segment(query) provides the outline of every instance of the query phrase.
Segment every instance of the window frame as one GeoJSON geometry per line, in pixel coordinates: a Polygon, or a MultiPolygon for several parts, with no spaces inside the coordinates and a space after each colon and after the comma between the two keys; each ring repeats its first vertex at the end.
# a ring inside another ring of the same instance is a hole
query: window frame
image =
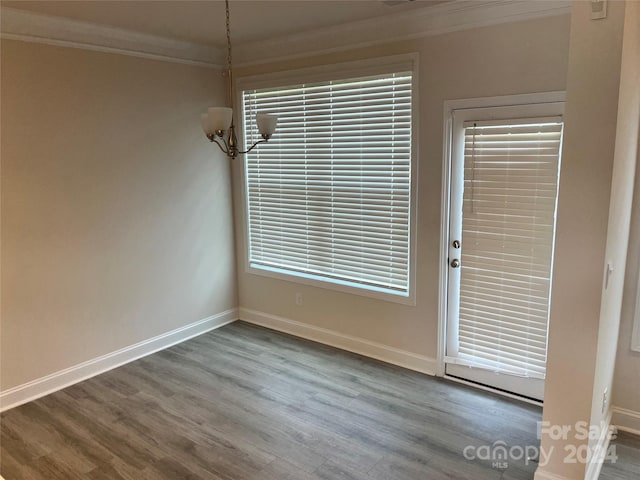
{"type": "MultiPolygon", "coordinates": [[[[408,294],[390,292],[383,289],[340,280],[320,277],[310,274],[294,274],[283,269],[258,267],[251,266],[249,259],[249,242],[246,156],[237,157],[243,162],[240,168],[240,195],[242,206],[241,241],[243,269],[245,273],[300,284],[397,303],[414,306],[416,302],[416,255],[417,221],[416,209],[417,205],[418,171],[418,107],[419,103],[418,54],[411,53],[299,69],[237,78],[235,82],[235,95],[236,105],[243,105],[242,92],[249,89],[258,89],[334,80],[369,76],[406,71],[412,71],[411,158],[409,233],[408,294]]],[[[244,150],[244,114],[240,109],[235,115],[237,124],[243,133],[239,138],[240,146],[244,150]]]]}

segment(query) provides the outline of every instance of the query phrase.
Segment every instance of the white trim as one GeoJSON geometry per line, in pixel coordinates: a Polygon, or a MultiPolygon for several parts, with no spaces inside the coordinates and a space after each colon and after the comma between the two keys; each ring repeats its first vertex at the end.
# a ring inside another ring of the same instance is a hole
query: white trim
{"type": "Polygon", "coordinates": [[[557,475],[548,472],[542,471],[539,466],[535,473],[534,480],[572,480],[566,477],[557,475]]]}
{"type": "Polygon", "coordinates": [[[481,390],[489,392],[508,398],[516,400],[533,405],[540,407],[543,407],[543,402],[538,400],[533,399],[510,393],[503,390],[496,389],[489,386],[465,380],[461,378],[448,375],[444,374],[443,377],[448,380],[454,382],[462,384],[481,390]]]}
{"type": "Polygon", "coordinates": [[[451,163],[451,145],[453,129],[453,111],[458,110],[467,110],[479,108],[500,107],[565,102],[566,95],[564,91],[551,91],[503,96],[448,100],[444,101],[443,118],[444,130],[443,135],[442,192],[441,197],[442,205],[440,241],[439,300],[438,313],[437,367],[436,371],[439,376],[445,375],[446,336],[447,307],[448,263],[449,249],[450,185],[451,163]]]}
{"type": "Polygon", "coordinates": [[[266,40],[241,44],[234,49],[239,66],[246,66],[307,57],[311,55],[326,54],[457,31],[506,23],[567,14],[571,12],[571,2],[567,0],[534,1],[520,0],[457,0],[436,5],[405,11],[379,18],[368,19],[266,40]]]}
{"type": "MultiPolygon", "coordinates": [[[[244,159],[240,173],[241,177],[242,227],[242,259],[245,273],[300,284],[411,306],[416,306],[417,227],[419,148],[419,53],[405,53],[400,54],[339,63],[329,64],[251,76],[238,77],[235,82],[236,105],[243,105],[242,91],[251,89],[268,88],[312,82],[326,81],[404,71],[412,71],[412,127],[411,150],[411,178],[409,258],[409,284],[408,294],[392,293],[383,289],[370,288],[345,281],[326,279],[313,275],[298,274],[275,268],[271,269],[252,267],[249,260],[247,181],[244,159]]],[[[236,121],[239,125],[240,131],[245,132],[243,120],[244,115],[240,112],[236,121]]],[[[239,142],[242,149],[247,148],[242,137],[239,142]]]]}
{"type": "MultiPolygon", "coordinates": [[[[331,53],[474,28],[546,17],[569,14],[571,2],[567,0],[532,1],[528,0],[455,0],[450,2],[409,10],[375,18],[358,21],[260,41],[243,43],[235,45],[236,66],[245,66],[331,53]]],[[[2,21],[2,38],[113,53],[195,65],[220,67],[224,62],[223,49],[212,46],[188,42],[96,24],[6,7],[2,7],[0,16],[2,21]]]]}
{"type": "Polygon", "coordinates": [[[636,411],[614,406],[612,409],[612,413],[613,417],[611,422],[618,430],[637,435],[640,435],[640,411],[636,411]]]}
{"type": "Polygon", "coordinates": [[[414,290],[410,265],[410,275],[409,294],[405,294],[401,292],[395,292],[378,287],[359,284],[335,278],[326,277],[281,269],[277,268],[257,267],[251,266],[247,259],[245,272],[252,275],[284,281],[299,285],[307,285],[328,290],[371,298],[388,302],[412,306],[416,305],[415,295],[411,294],[414,290]]]}
{"type": "Polygon", "coordinates": [[[236,78],[235,86],[237,99],[242,100],[242,91],[248,89],[257,89],[278,87],[284,85],[292,85],[310,82],[318,82],[391,73],[412,70],[415,79],[418,74],[419,55],[416,51],[412,53],[406,53],[335,63],[331,63],[254,75],[247,75],[236,78]]]}
{"type": "Polygon", "coordinates": [[[360,338],[274,315],[246,308],[240,306],[239,313],[240,319],[254,324],[341,349],[429,375],[434,375],[436,363],[435,359],[360,338]]]}
{"type": "Polygon", "coordinates": [[[611,410],[604,421],[604,427],[600,431],[600,436],[596,444],[591,452],[592,455],[587,464],[585,475],[585,480],[598,480],[605,460],[614,428],[611,424],[612,416],[611,410]]]}
{"type": "Polygon", "coordinates": [[[448,288],[449,229],[450,207],[451,158],[451,146],[453,127],[452,109],[449,102],[445,101],[444,107],[443,160],[441,194],[441,222],[440,243],[438,321],[437,356],[437,376],[445,376],[446,340],[447,336],[446,321],[448,314],[447,306],[448,288]]]}
{"type": "MultiPolygon", "coordinates": [[[[420,121],[420,87],[421,83],[420,72],[420,55],[417,53],[406,54],[407,58],[411,58],[413,67],[412,78],[413,85],[412,90],[412,109],[411,158],[411,191],[409,225],[409,298],[412,306],[416,306],[417,288],[417,275],[418,265],[417,261],[418,253],[418,213],[419,183],[420,147],[420,140],[419,142],[421,128],[420,121]]],[[[436,368],[432,368],[432,376],[436,373],[436,368]]],[[[399,54],[396,58],[401,58],[399,54]]]]}
{"type": "Polygon", "coordinates": [[[454,110],[493,107],[513,106],[550,103],[564,102],[566,98],[566,92],[562,91],[551,91],[549,92],[540,92],[490,97],[482,97],[466,99],[460,99],[446,100],[444,103],[445,114],[454,110]]]}
{"type": "Polygon", "coordinates": [[[161,37],[108,26],[37,13],[2,6],[0,13],[1,27],[1,38],[97,51],[207,67],[220,67],[223,62],[223,53],[221,49],[204,45],[161,37]]]}
{"type": "Polygon", "coordinates": [[[31,401],[125,364],[164,349],[223,326],[238,319],[238,310],[234,308],[190,324],[98,357],[7,390],[0,393],[0,411],[4,411],[31,401]]]}

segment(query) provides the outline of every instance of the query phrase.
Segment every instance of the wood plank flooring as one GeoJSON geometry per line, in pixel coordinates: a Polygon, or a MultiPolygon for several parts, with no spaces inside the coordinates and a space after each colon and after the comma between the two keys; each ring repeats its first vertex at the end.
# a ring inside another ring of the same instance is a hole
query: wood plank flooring
{"type": "Polygon", "coordinates": [[[237,321],[222,328],[1,414],[0,472],[8,480],[105,479],[150,480],[202,479],[241,480],[347,480],[532,479],[537,464],[513,460],[501,469],[493,468],[490,461],[464,460],[463,449],[468,445],[491,445],[498,439],[510,446],[537,445],[536,426],[542,412],[539,408],[420,374],[328,347],[237,321]]]}
{"type": "Polygon", "coordinates": [[[616,462],[608,462],[604,464],[599,478],[601,480],[635,480],[640,479],[640,437],[624,432],[619,432],[616,439],[611,442],[615,446],[617,458],[616,462]]]}

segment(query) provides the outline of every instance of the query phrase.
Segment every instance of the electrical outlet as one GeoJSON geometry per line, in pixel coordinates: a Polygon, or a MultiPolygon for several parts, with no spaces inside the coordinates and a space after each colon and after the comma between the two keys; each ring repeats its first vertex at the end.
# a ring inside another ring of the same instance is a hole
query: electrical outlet
{"type": "Polygon", "coordinates": [[[297,292],[295,296],[295,301],[296,305],[300,306],[303,305],[303,297],[302,293],[298,292],[297,292]]]}
{"type": "Polygon", "coordinates": [[[603,393],[602,410],[603,415],[607,410],[609,401],[608,392],[608,388],[606,388],[603,393]]]}

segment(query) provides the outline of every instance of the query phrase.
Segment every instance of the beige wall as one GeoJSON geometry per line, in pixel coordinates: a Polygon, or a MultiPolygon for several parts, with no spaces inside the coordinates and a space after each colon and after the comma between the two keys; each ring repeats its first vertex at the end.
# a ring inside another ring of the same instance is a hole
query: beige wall
{"type": "Polygon", "coordinates": [[[557,230],[551,309],[545,403],[543,413],[544,420],[553,425],[564,425],[572,427],[567,439],[554,440],[545,435],[542,439],[542,447],[547,451],[554,447],[554,453],[549,464],[540,468],[535,478],[545,478],[543,471],[569,479],[585,479],[587,464],[565,462],[567,454],[566,445],[581,447],[589,441],[574,436],[576,422],[590,422],[597,425],[607,417],[610,405],[603,406],[603,390],[611,391],[622,296],[635,162],[616,150],[616,132],[624,10],[624,2],[608,3],[608,17],[602,20],[592,21],[589,2],[574,2],[572,8],[565,122],[558,207],[557,230]],[[604,266],[609,261],[614,267],[607,289],[603,291],[604,266]]]}
{"type": "MultiPolygon", "coordinates": [[[[238,235],[239,281],[240,306],[279,316],[432,358],[436,357],[438,326],[438,294],[443,144],[443,101],[454,99],[564,90],[569,28],[568,15],[459,32],[348,52],[237,70],[236,75],[246,75],[409,52],[419,52],[419,107],[417,261],[417,305],[413,307],[249,274],[244,271],[244,247],[242,235],[238,235]],[[295,305],[295,292],[303,292],[304,306],[295,305]]],[[[234,194],[241,191],[241,169],[238,163],[234,168],[234,194]]],[[[240,226],[244,223],[240,197],[236,197],[236,220],[240,226]]]]}
{"type": "Polygon", "coordinates": [[[1,386],[4,390],[232,308],[237,303],[230,182],[228,161],[206,142],[199,128],[199,114],[218,99],[213,90],[224,91],[214,70],[108,54],[3,40],[1,46],[2,273],[1,386]]]}
{"type": "MultiPolygon", "coordinates": [[[[630,349],[636,303],[637,292],[640,270],[640,176],[636,175],[632,224],[629,245],[620,330],[613,393],[613,405],[624,409],[640,412],[640,352],[635,352],[630,349]]],[[[621,111],[618,124],[621,128],[621,153],[625,153],[626,157],[638,159],[640,152],[640,145],[638,141],[640,134],[640,2],[629,2],[626,8],[620,96],[621,111]]]]}

